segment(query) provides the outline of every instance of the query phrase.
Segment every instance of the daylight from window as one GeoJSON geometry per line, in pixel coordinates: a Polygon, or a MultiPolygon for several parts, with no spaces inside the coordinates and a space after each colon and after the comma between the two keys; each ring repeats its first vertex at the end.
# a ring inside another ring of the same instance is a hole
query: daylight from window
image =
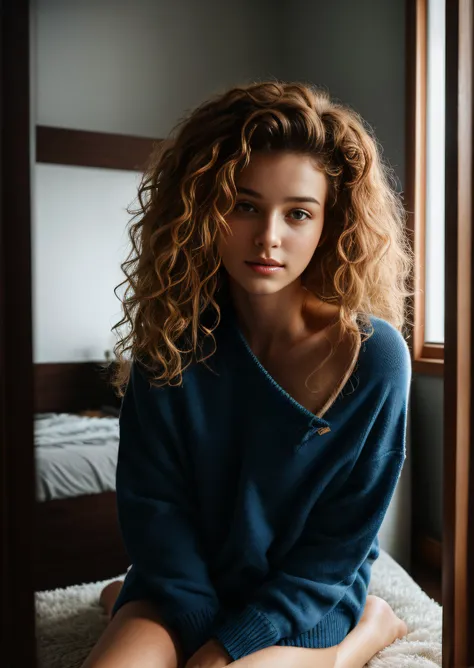
{"type": "Polygon", "coordinates": [[[428,0],[427,48],[427,70],[426,169],[426,261],[425,284],[425,343],[444,343],[444,285],[445,277],[444,256],[445,234],[445,0],[428,0]]]}

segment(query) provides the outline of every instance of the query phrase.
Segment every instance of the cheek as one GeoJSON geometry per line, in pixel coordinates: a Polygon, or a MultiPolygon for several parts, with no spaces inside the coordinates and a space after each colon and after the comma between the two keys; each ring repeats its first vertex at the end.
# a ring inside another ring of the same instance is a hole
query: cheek
{"type": "Polygon", "coordinates": [[[218,241],[218,248],[224,252],[231,248],[236,248],[245,244],[248,243],[248,239],[246,237],[245,232],[242,226],[232,225],[232,223],[228,223],[231,231],[231,233],[220,233],[218,241]]]}
{"type": "Polygon", "coordinates": [[[236,241],[236,235],[231,225],[232,234],[224,233],[219,234],[217,241],[217,251],[221,258],[227,261],[232,259],[238,245],[238,241],[236,241]]]}
{"type": "Polygon", "coordinates": [[[298,256],[303,261],[311,258],[319,242],[321,235],[320,231],[315,233],[313,229],[306,234],[303,233],[295,235],[288,240],[288,248],[289,252],[298,256]]]}

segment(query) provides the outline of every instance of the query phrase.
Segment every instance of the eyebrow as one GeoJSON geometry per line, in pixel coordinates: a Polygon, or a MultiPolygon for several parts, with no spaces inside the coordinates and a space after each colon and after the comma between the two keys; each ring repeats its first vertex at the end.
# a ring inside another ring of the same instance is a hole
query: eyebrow
{"type": "MultiPolygon", "coordinates": [[[[315,203],[320,206],[320,202],[316,199],[312,197],[302,196],[291,196],[284,198],[284,202],[292,201],[305,202],[311,202],[315,203]]],[[[247,194],[256,197],[254,198],[262,199],[262,195],[252,189],[243,187],[237,187],[237,193],[247,194]]]]}

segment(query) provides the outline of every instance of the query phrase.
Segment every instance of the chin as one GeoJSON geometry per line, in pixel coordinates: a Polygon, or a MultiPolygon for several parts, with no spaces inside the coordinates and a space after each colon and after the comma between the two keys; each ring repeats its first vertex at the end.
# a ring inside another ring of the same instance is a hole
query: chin
{"type": "Polygon", "coordinates": [[[237,285],[249,294],[258,295],[274,294],[282,290],[290,282],[277,281],[271,278],[255,276],[255,278],[249,277],[238,277],[234,274],[229,273],[230,281],[237,285]]]}

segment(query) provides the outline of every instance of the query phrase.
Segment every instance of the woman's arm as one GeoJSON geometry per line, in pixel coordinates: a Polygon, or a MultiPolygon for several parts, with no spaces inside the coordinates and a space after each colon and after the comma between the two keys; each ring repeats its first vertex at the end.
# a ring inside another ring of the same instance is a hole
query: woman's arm
{"type": "Polygon", "coordinates": [[[191,497],[186,457],[172,432],[174,425],[171,414],[167,415],[166,395],[158,388],[151,388],[142,370],[135,361],[120,412],[120,438],[117,471],[117,500],[120,525],[126,549],[131,559],[132,564],[114,608],[113,615],[127,602],[145,600],[152,603],[165,623],[176,632],[183,646],[184,654],[189,656],[207,640],[219,603],[211,581],[195,528],[195,506],[191,497]]]}

